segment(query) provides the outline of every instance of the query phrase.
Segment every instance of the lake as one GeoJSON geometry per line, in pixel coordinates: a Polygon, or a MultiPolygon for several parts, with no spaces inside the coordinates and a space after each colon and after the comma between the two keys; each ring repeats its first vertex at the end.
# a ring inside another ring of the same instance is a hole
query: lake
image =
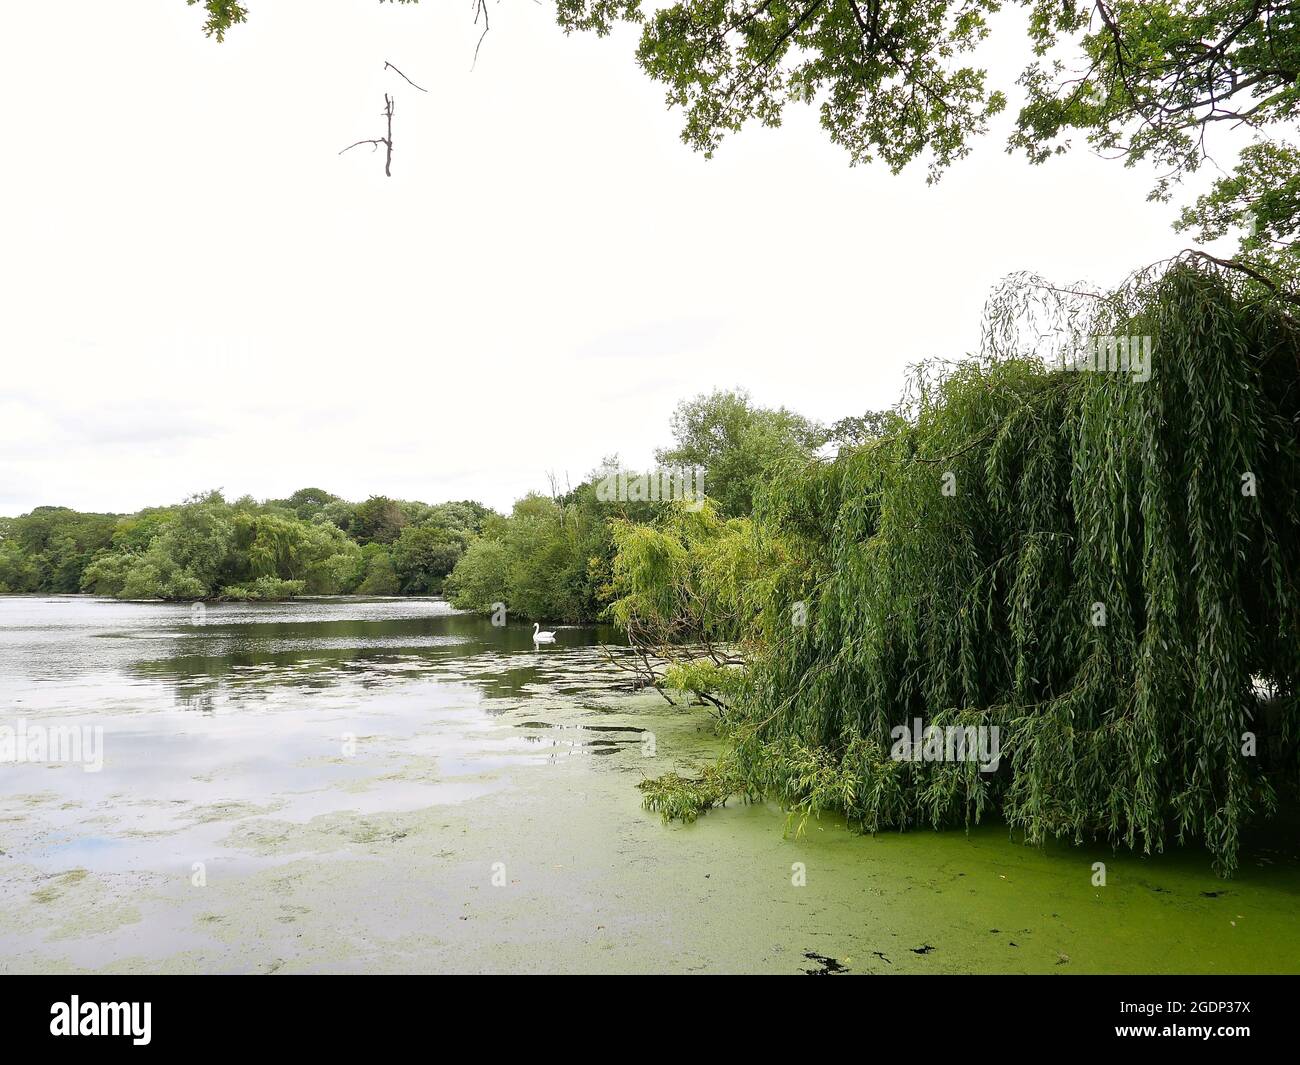
{"type": "Polygon", "coordinates": [[[997,823],[964,830],[856,835],[829,817],[794,835],[775,805],[733,802],[690,825],[668,825],[641,807],[637,781],[674,769],[688,773],[721,749],[706,709],[669,706],[656,692],[633,691],[615,630],[557,626],[557,643],[533,647],[530,624],[498,626],[433,599],[316,599],[277,604],[187,606],[74,597],[0,597],[0,730],[98,736],[101,763],[18,758],[0,762],[0,971],[219,972],[771,972],[778,973],[1295,971],[1300,954],[1300,862],[1293,823],[1248,835],[1238,876],[1223,882],[1198,848],[1144,858],[1097,845],[1026,847],[997,823]],[[1106,863],[1106,886],[1094,884],[1095,862],[1106,863]]]}

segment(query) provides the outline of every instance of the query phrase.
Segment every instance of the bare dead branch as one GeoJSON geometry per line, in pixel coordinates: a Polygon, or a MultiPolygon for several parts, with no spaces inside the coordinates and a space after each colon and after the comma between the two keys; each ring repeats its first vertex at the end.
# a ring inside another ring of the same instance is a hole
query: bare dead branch
{"type": "Polygon", "coordinates": [[[382,114],[387,120],[387,136],[362,140],[356,142],[339,152],[339,156],[362,144],[371,144],[372,150],[383,144],[386,150],[385,175],[391,178],[391,168],[393,149],[393,142],[392,125],[394,110],[394,98],[385,93],[385,109],[382,114]]]}
{"type": "Polygon", "coordinates": [[[415,83],[398,68],[390,62],[385,61],[385,69],[391,69],[406,81],[413,87],[422,92],[428,93],[428,90],[415,83]]]}
{"type": "Polygon", "coordinates": [[[475,10],[474,25],[477,25],[480,14],[482,15],[484,25],[483,30],[477,43],[475,49],[474,58],[471,69],[473,70],[476,65],[479,53],[482,43],[490,28],[489,18],[486,0],[475,0],[475,10]]]}

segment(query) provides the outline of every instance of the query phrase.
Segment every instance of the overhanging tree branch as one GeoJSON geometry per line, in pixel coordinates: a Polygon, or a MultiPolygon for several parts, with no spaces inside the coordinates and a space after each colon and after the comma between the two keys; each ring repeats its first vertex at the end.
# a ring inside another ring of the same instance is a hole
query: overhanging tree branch
{"type": "Polygon", "coordinates": [[[372,150],[377,150],[381,144],[386,148],[385,172],[386,176],[391,177],[391,168],[393,149],[392,123],[394,111],[394,100],[389,94],[385,93],[385,109],[383,113],[387,123],[387,134],[383,137],[359,140],[340,151],[339,156],[357,147],[366,144],[372,145],[372,150]]]}

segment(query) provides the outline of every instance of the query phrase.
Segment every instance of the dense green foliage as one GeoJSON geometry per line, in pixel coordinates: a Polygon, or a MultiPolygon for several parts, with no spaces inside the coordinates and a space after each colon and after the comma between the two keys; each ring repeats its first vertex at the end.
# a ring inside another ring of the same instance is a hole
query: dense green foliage
{"type": "MultiPolygon", "coordinates": [[[[471,545],[447,581],[446,591],[456,606],[488,612],[502,602],[511,614],[532,620],[591,621],[604,615],[609,597],[613,595],[614,559],[623,538],[632,535],[655,536],[654,523],[673,510],[660,500],[601,499],[600,484],[617,476],[619,461],[612,457],[576,488],[553,498],[533,494],[517,502],[510,517],[486,523],[482,537],[471,545]]],[[[782,408],[770,409],[756,405],[744,391],[718,391],[681,402],[672,418],[673,444],[655,452],[661,470],[697,467],[704,470],[702,485],[711,502],[699,519],[712,522],[715,509],[740,518],[750,513],[757,484],[777,470],[806,463],[826,435],[819,426],[782,408]]],[[[614,620],[624,623],[627,615],[615,613],[614,620]]]]}
{"type": "Polygon", "coordinates": [[[596,620],[603,606],[602,598],[613,550],[608,521],[616,513],[627,513],[629,505],[645,519],[652,513],[648,504],[606,504],[597,499],[593,482],[588,482],[557,498],[531,494],[516,503],[510,516],[487,523],[481,537],[472,544],[447,580],[447,594],[455,606],[491,613],[497,603],[504,604],[512,617],[573,623],[596,620]]]}
{"type": "Polygon", "coordinates": [[[726,516],[740,516],[750,514],[758,485],[790,462],[805,460],[826,440],[826,432],[815,423],[784,408],[770,409],[755,407],[746,391],[717,391],[680,404],[672,418],[673,446],[656,451],[657,461],[664,467],[700,468],[706,470],[706,493],[726,516]]]}
{"type": "MultiPolygon", "coordinates": [[[[84,514],[58,507],[43,507],[19,518],[0,518],[0,593],[84,592],[135,599],[280,599],[303,594],[413,595],[445,593],[458,607],[489,612],[502,602],[512,617],[565,622],[595,621],[606,608],[615,551],[615,522],[643,527],[666,509],[658,500],[602,498],[597,486],[618,473],[617,459],[610,458],[575,489],[553,496],[527,494],[506,517],[468,500],[435,505],[375,496],[355,504],[317,487],[304,488],[281,500],[227,502],[218,492],[194,497],[177,506],[152,508],[126,516],[84,514]]],[[[756,406],[744,392],[717,392],[681,403],[673,419],[674,445],[659,452],[661,460],[678,465],[706,465],[718,474],[702,481],[728,513],[748,515],[756,484],[773,471],[806,462],[825,431],[795,414],[756,406]]]]}
{"type": "Polygon", "coordinates": [[[354,505],[318,489],[303,489],[287,499],[258,503],[246,497],[230,504],[217,492],[194,497],[177,506],[149,509],[127,516],[84,514],[60,507],[41,507],[22,517],[0,519],[0,592],[85,592],[131,599],[280,599],[302,594],[417,594],[437,592],[490,512],[475,502],[434,505],[375,497],[354,505]]]}
{"type": "MultiPolygon", "coordinates": [[[[79,590],[83,571],[95,555],[109,547],[118,529],[118,519],[113,515],[79,513],[62,507],[41,507],[20,518],[0,518],[0,591],[29,591],[75,592],[79,590]]],[[[123,538],[139,534],[137,526],[122,531],[123,538]]]]}
{"type": "MultiPolygon", "coordinates": [[[[1300,328],[1279,308],[1246,300],[1240,283],[1180,265],[1070,318],[1084,333],[1150,335],[1155,343],[1151,380],[1110,372],[1066,372],[1017,351],[1000,325],[1027,318],[1024,301],[1006,297],[991,318],[989,357],[918,376],[898,427],[776,483],[761,498],[749,535],[767,559],[752,578],[712,559],[728,557],[726,527],[704,536],[678,519],[662,528],[662,543],[630,534],[616,564],[620,595],[614,610],[645,633],[676,623],[678,639],[732,639],[748,661],[743,669],[684,654],[680,687],[692,690],[716,681],[735,749],[699,783],[700,809],[732,791],[775,796],[805,815],[835,808],[865,828],[962,822],[996,811],[1030,838],[1098,836],[1150,851],[1173,839],[1202,841],[1225,872],[1235,867],[1242,825],[1274,807],[1279,788],[1297,782],[1300,659],[1300,328]],[[974,761],[900,761],[891,753],[891,730],[916,718],[935,725],[997,726],[1001,731],[1002,768],[985,774],[974,761]],[[1265,709],[1255,692],[1259,681],[1277,696],[1265,709]]],[[[648,785],[647,803],[672,813],[690,812],[690,784],[677,777],[648,785]]]]}

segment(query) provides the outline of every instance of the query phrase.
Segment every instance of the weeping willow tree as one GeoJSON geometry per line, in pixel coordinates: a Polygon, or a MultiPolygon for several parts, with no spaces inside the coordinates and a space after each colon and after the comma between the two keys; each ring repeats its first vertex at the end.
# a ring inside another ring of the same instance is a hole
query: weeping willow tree
{"type": "MultiPolygon", "coordinates": [[[[1182,260],[1103,298],[1053,289],[1031,278],[1015,278],[990,301],[982,358],[919,369],[892,425],[874,439],[772,484],[760,502],[751,536],[771,560],[749,596],[727,591],[731,633],[747,664],[729,683],[725,723],[734,741],[730,754],[695,781],[673,775],[645,784],[648,805],[687,818],[735,793],[775,797],[804,817],[835,809],[864,829],[969,823],[995,811],[1030,840],[1103,838],[1151,853],[1173,842],[1203,842],[1225,875],[1236,867],[1242,825],[1275,809],[1281,792],[1297,780],[1297,682],[1300,667],[1300,329],[1284,308],[1226,275],[1182,260]],[[928,725],[998,727],[1002,758],[996,773],[974,762],[898,759],[891,731],[918,718],[928,725]],[[1148,366],[1073,372],[1040,353],[1045,318],[1068,347],[1096,336],[1152,338],[1148,366]]],[[[681,577],[661,551],[657,574],[631,544],[623,559],[622,609],[639,616],[673,603],[639,604],[630,591],[681,577]]],[[[710,594],[697,569],[690,602],[710,594]]]]}

